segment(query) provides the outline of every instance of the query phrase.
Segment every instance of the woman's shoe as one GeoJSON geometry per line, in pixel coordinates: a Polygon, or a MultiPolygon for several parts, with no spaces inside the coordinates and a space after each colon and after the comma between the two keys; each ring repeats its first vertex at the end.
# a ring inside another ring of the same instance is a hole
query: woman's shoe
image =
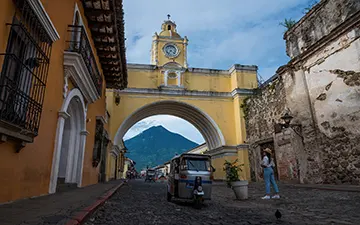
{"type": "Polygon", "coordinates": [[[270,198],[275,199],[280,199],[280,195],[278,194],[275,195],[270,198]]]}
{"type": "Polygon", "coordinates": [[[265,195],[265,196],[260,199],[266,200],[271,199],[269,195],[265,195]]]}

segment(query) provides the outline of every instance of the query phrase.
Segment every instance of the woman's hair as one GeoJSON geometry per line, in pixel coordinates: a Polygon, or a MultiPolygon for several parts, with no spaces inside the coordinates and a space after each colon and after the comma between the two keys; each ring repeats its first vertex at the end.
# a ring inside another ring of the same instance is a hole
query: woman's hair
{"type": "Polygon", "coordinates": [[[271,154],[267,152],[265,152],[267,157],[268,157],[269,161],[269,165],[270,164],[272,159],[271,158],[271,154]]]}

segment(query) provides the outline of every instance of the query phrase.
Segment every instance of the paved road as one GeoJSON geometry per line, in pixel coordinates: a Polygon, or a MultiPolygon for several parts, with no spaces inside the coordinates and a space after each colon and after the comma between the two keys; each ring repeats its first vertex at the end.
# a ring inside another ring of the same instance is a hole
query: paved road
{"type": "Polygon", "coordinates": [[[250,199],[245,201],[235,201],[233,191],[220,184],[215,184],[213,188],[213,199],[205,204],[201,210],[197,210],[191,207],[191,203],[180,201],[167,202],[165,197],[166,187],[164,184],[154,183],[145,183],[141,180],[130,181],[128,185],[121,188],[105,205],[98,209],[96,213],[87,220],[86,225],[127,224],[125,225],[135,224],[139,225],[146,224],[242,224],[331,224],[360,224],[360,193],[355,193],[302,189],[285,187],[280,185],[282,195],[282,199],[278,200],[261,200],[263,185],[259,184],[252,184],[249,188],[250,199]],[[282,221],[277,221],[274,214],[277,208],[282,212],[283,216],[282,221]]]}

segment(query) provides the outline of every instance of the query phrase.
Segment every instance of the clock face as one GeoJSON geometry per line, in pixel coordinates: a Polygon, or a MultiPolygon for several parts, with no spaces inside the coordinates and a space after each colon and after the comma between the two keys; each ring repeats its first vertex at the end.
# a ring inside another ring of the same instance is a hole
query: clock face
{"type": "Polygon", "coordinates": [[[176,57],[178,55],[179,51],[177,47],[173,44],[169,44],[164,47],[164,52],[167,57],[176,57]]]}

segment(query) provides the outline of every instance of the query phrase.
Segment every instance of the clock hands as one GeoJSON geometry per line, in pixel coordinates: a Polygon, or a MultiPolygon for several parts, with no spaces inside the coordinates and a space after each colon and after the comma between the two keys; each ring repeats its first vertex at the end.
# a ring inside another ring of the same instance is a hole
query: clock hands
{"type": "Polygon", "coordinates": [[[165,52],[168,56],[172,56],[172,57],[176,55],[177,53],[177,49],[176,47],[172,45],[167,45],[169,46],[165,47],[165,52]]]}

